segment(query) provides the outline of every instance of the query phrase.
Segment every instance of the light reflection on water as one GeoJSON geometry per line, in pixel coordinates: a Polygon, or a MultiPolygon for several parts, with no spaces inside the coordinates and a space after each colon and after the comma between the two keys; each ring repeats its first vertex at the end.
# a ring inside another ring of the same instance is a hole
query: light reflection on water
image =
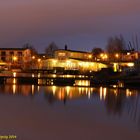
{"type": "Polygon", "coordinates": [[[45,95],[43,96],[46,102],[46,99],[50,104],[50,105],[55,103],[57,101],[62,101],[66,106],[68,102],[72,100],[85,99],[86,99],[93,102],[96,100],[97,101],[103,103],[103,107],[104,107],[108,115],[113,115],[121,117],[125,114],[139,126],[140,126],[140,91],[135,89],[127,89],[115,87],[110,88],[101,86],[102,87],[79,87],[63,86],[65,87],[57,86],[47,86],[29,85],[17,85],[15,82],[13,85],[9,84],[0,86],[0,94],[4,95],[5,94],[12,95],[17,96],[15,95],[26,96],[30,96],[30,95],[34,96],[40,94],[45,95]]]}
{"type": "Polygon", "coordinates": [[[96,94],[100,99],[105,101],[107,97],[111,94],[112,96],[116,98],[122,94],[124,94],[123,95],[125,99],[132,98],[139,98],[139,90],[126,88],[120,88],[116,87],[110,88],[101,86],[99,87],[86,87],[64,86],[48,86],[30,85],[20,85],[16,84],[16,80],[14,78],[13,85],[9,84],[5,85],[1,85],[0,89],[0,93],[7,94],[5,93],[12,94],[19,94],[24,96],[25,95],[27,96],[31,94],[33,95],[39,93],[40,91],[40,89],[42,89],[44,90],[44,94],[50,93],[54,96],[57,97],[58,100],[62,100],[65,98],[71,99],[76,98],[83,96],[87,96],[89,100],[92,96],[92,94],[96,94]]]}

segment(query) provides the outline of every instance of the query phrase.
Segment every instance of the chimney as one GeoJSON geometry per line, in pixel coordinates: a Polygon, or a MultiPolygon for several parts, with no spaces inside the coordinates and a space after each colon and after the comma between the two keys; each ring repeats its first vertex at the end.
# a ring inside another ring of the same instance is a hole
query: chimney
{"type": "Polygon", "coordinates": [[[67,50],[67,48],[68,48],[66,44],[65,45],[65,50],[67,50]]]}

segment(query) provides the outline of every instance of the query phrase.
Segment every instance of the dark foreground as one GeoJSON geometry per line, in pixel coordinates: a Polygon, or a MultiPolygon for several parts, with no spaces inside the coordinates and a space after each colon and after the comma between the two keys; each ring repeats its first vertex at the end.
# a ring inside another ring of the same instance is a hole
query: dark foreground
{"type": "Polygon", "coordinates": [[[19,85],[21,86],[13,85],[0,86],[0,135],[16,135],[18,140],[37,140],[41,139],[50,140],[110,140],[139,140],[140,138],[140,91],[133,89],[116,89],[118,88],[109,89],[105,87],[92,88],[80,87],[64,87],[48,86],[42,87],[31,85],[19,85]]]}

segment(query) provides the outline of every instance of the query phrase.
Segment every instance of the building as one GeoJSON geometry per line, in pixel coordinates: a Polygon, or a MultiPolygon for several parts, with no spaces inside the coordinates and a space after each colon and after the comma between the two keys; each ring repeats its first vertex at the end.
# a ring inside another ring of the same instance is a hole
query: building
{"type": "Polygon", "coordinates": [[[92,53],[80,51],[70,50],[64,49],[60,49],[62,50],[56,50],[55,53],[55,58],[59,60],[72,59],[81,60],[85,60],[83,61],[87,60],[85,61],[89,60],[92,60],[92,53]]]}
{"type": "Polygon", "coordinates": [[[7,69],[18,68],[23,69],[28,68],[30,67],[30,63],[32,60],[32,50],[28,48],[0,48],[0,62],[5,64],[5,67],[9,68],[7,69]]]}
{"type": "Polygon", "coordinates": [[[86,71],[98,71],[102,69],[102,68],[106,68],[108,66],[102,63],[98,62],[96,62],[92,61],[92,53],[79,51],[71,50],[63,49],[65,50],[60,49],[62,50],[56,50],[55,53],[54,58],[43,60],[42,64],[42,68],[45,69],[51,70],[55,69],[72,70],[77,70],[85,72],[86,71]]]}

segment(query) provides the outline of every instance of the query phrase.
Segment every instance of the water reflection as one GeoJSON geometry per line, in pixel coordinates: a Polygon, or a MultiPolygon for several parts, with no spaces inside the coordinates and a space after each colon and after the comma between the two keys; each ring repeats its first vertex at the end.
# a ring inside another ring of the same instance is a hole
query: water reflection
{"type": "Polygon", "coordinates": [[[125,96],[125,91],[121,90],[117,88],[118,89],[108,89],[108,91],[106,97],[105,103],[107,111],[109,114],[114,114],[112,113],[120,115],[122,114],[122,110],[124,102],[125,96]]]}
{"type": "Polygon", "coordinates": [[[100,87],[100,100],[104,99],[105,100],[106,99],[107,89],[107,88],[100,87]]]}
{"type": "Polygon", "coordinates": [[[95,99],[97,102],[102,103],[108,114],[109,115],[113,115],[121,117],[125,114],[127,114],[131,120],[135,121],[140,127],[140,95],[140,91],[135,89],[131,89],[127,88],[128,89],[113,86],[112,88],[102,87],[75,87],[67,86],[63,87],[59,86],[46,86],[42,87],[37,85],[20,85],[16,84],[16,80],[14,78],[13,81],[13,85],[9,84],[0,86],[0,93],[3,94],[17,95],[26,96],[33,96],[37,94],[43,95],[44,99],[51,105],[58,101],[61,101],[66,105],[68,101],[75,99],[84,99],[91,100],[93,103],[95,99]]]}

